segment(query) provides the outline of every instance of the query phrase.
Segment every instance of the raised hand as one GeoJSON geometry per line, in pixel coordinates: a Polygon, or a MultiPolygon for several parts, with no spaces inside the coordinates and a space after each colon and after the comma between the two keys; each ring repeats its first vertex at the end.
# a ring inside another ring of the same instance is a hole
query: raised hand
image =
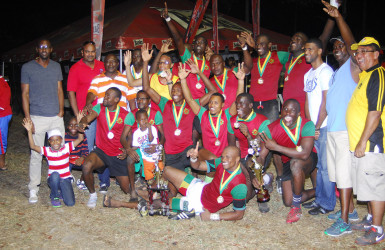
{"type": "Polygon", "coordinates": [[[152,57],[153,51],[152,49],[150,54],[149,51],[149,45],[148,43],[144,43],[141,48],[142,56],[143,61],[146,62],[150,61],[152,57]]]}
{"type": "Polygon", "coordinates": [[[255,48],[255,43],[254,38],[253,38],[251,33],[245,32],[241,32],[241,36],[239,36],[245,40],[245,41],[250,47],[255,48]]]}
{"type": "Polygon", "coordinates": [[[198,72],[200,71],[198,66],[192,59],[188,59],[186,62],[189,66],[191,70],[191,73],[196,74],[200,73],[198,72]]]}
{"type": "Polygon", "coordinates": [[[173,50],[173,49],[169,47],[172,45],[172,39],[170,38],[168,38],[165,43],[163,43],[161,48],[160,51],[163,54],[173,50]]]}
{"type": "Polygon", "coordinates": [[[32,132],[33,127],[33,123],[31,119],[25,118],[24,117],[22,124],[27,131],[30,132],[30,131],[32,132]]]}
{"type": "Polygon", "coordinates": [[[132,60],[131,52],[132,51],[128,50],[124,53],[124,63],[127,69],[131,64],[132,60]]]}
{"type": "Polygon", "coordinates": [[[207,45],[205,51],[205,57],[207,61],[211,61],[210,60],[211,57],[214,53],[209,46],[210,45],[207,45]]]}
{"type": "Polygon", "coordinates": [[[170,16],[168,16],[168,11],[167,4],[165,1],[165,7],[161,13],[161,17],[165,19],[170,16]]]}
{"type": "Polygon", "coordinates": [[[322,0],[323,5],[324,3],[325,8],[322,9],[330,16],[336,18],[340,16],[340,14],[337,8],[331,5],[327,2],[322,0]]]}
{"type": "Polygon", "coordinates": [[[198,156],[199,148],[199,142],[197,142],[197,144],[195,148],[193,148],[189,149],[186,155],[188,156],[186,157],[195,158],[195,160],[198,156]]]}
{"type": "Polygon", "coordinates": [[[259,134],[260,137],[265,144],[265,147],[270,150],[274,150],[277,145],[276,141],[272,139],[269,138],[265,133],[266,132],[263,132],[259,134]]]}
{"type": "Polygon", "coordinates": [[[246,76],[244,69],[244,62],[240,63],[242,64],[238,63],[238,70],[237,72],[233,71],[232,71],[239,81],[240,80],[244,80],[245,78],[245,74],[246,76]]]}
{"type": "Polygon", "coordinates": [[[181,80],[186,79],[189,74],[191,71],[186,69],[186,65],[181,63],[180,61],[178,68],[178,75],[181,80]]]}

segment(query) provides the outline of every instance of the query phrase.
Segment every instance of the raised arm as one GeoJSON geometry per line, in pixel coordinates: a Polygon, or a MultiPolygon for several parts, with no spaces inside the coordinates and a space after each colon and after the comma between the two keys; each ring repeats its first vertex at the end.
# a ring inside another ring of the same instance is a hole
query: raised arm
{"type": "Polygon", "coordinates": [[[134,78],[132,74],[130,69],[132,60],[132,54],[130,50],[127,50],[124,54],[124,62],[126,70],[126,76],[128,83],[130,87],[137,87],[142,85],[142,80],[141,78],[137,79],[134,78]]]}
{"type": "MultiPolygon", "coordinates": [[[[153,102],[158,103],[160,102],[161,98],[161,97],[155,90],[150,87],[149,73],[145,70],[143,70],[142,80],[143,84],[143,90],[147,92],[153,102]]],[[[143,44],[142,49],[141,47],[143,63],[143,68],[147,68],[148,67],[148,63],[150,60],[152,56],[153,51],[152,50],[150,54],[148,51],[148,44],[143,44]]]]}
{"type": "MultiPolygon", "coordinates": [[[[238,63],[238,72],[232,71],[237,78],[238,80],[238,86],[236,96],[244,92],[244,87],[245,71],[244,63],[238,63]]],[[[236,108],[236,104],[237,103],[233,102],[230,107],[229,112],[231,116],[233,116],[237,114],[236,108]]]]}
{"type": "Polygon", "coordinates": [[[332,32],[335,24],[335,21],[330,18],[329,17],[325,25],[323,32],[319,37],[319,38],[322,42],[323,55],[326,55],[327,51],[327,45],[328,43],[332,32]]]}
{"type": "Polygon", "coordinates": [[[33,123],[31,119],[29,118],[24,118],[22,124],[28,132],[28,137],[30,148],[40,154],[41,154],[41,148],[35,144],[32,135],[33,123]]]}
{"type": "MultiPolygon", "coordinates": [[[[78,133],[78,138],[73,141],[74,147],[78,146],[84,139],[84,134],[82,133],[78,133]]],[[[79,123],[84,116],[84,113],[81,111],[76,115],[77,119],[77,124],[78,122],[77,126],[79,126],[79,123]]]]}
{"type": "Polygon", "coordinates": [[[254,49],[255,45],[255,43],[253,38],[250,33],[245,32],[241,32],[241,36],[237,35],[238,41],[243,50],[244,66],[245,64],[244,71],[247,75],[248,74],[250,73],[253,67],[253,63],[251,55],[248,49],[247,50],[247,46],[249,46],[254,49]]]}
{"type": "Polygon", "coordinates": [[[186,64],[179,63],[178,72],[179,77],[181,81],[181,85],[183,94],[186,101],[191,108],[195,115],[197,115],[199,112],[201,108],[201,106],[197,103],[195,101],[192,96],[191,92],[188,87],[186,79],[188,75],[189,75],[191,71],[186,69],[186,64]]]}
{"type": "Polygon", "coordinates": [[[173,50],[174,49],[170,48],[172,44],[172,40],[170,37],[166,42],[162,44],[162,46],[160,50],[153,61],[152,66],[151,64],[150,74],[156,73],[158,72],[159,64],[160,59],[162,55],[169,52],[173,50]]]}

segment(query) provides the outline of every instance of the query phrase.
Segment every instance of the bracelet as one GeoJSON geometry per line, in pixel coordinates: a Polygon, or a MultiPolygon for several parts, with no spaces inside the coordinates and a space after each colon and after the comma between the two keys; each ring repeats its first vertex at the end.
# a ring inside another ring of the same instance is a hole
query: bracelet
{"type": "Polygon", "coordinates": [[[210,220],[217,221],[221,220],[220,219],[220,217],[219,213],[211,213],[210,216],[210,220]]]}
{"type": "Polygon", "coordinates": [[[168,22],[172,21],[171,20],[171,17],[168,16],[168,17],[164,19],[168,22]]]}
{"type": "Polygon", "coordinates": [[[316,131],[320,131],[320,128],[316,129],[314,130],[316,131]]]}
{"type": "Polygon", "coordinates": [[[172,80],[171,82],[167,82],[167,85],[173,85],[173,84],[172,80]]]}
{"type": "Polygon", "coordinates": [[[196,158],[190,157],[190,161],[194,163],[197,162],[198,158],[196,158]]]}
{"type": "Polygon", "coordinates": [[[246,46],[242,47],[242,50],[246,51],[248,48],[247,44],[246,46]]]}

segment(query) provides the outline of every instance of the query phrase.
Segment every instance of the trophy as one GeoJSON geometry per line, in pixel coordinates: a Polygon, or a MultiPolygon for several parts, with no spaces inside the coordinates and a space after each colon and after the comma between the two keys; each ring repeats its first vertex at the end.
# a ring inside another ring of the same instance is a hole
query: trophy
{"type": "Polygon", "coordinates": [[[259,155],[260,147],[260,143],[259,139],[256,138],[252,140],[251,139],[250,144],[251,148],[249,150],[249,154],[253,155],[252,156],[252,163],[250,166],[257,179],[260,186],[257,189],[257,201],[261,203],[267,202],[270,200],[270,196],[267,189],[266,190],[263,184],[263,166],[262,166],[257,162],[257,158],[259,155]]]}
{"type": "Polygon", "coordinates": [[[155,164],[154,174],[154,178],[148,181],[149,202],[150,206],[149,213],[150,216],[159,215],[168,216],[170,213],[169,205],[168,190],[168,181],[162,178],[162,172],[159,167],[159,160],[161,160],[161,156],[163,148],[163,145],[156,145],[155,151],[152,155],[152,159],[154,160],[155,164]],[[159,192],[161,197],[161,208],[155,209],[153,205],[153,198],[155,192],[159,192]]]}

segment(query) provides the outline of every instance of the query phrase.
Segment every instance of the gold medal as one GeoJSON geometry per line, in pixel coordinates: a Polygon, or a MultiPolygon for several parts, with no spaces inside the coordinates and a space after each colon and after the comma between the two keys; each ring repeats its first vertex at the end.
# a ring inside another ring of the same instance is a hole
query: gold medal
{"type": "Polygon", "coordinates": [[[264,82],[265,81],[261,78],[258,79],[258,84],[263,84],[264,82]]]}
{"type": "Polygon", "coordinates": [[[174,133],[175,136],[177,136],[181,135],[181,130],[180,129],[176,129],[174,133]]]}
{"type": "Polygon", "coordinates": [[[107,135],[107,136],[109,139],[113,139],[114,138],[114,134],[111,132],[110,131],[107,135]]]}
{"type": "Polygon", "coordinates": [[[215,146],[220,146],[220,144],[221,144],[219,140],[217,139],[215,142],[215,146]]]}
{"type": "Polygon", "coordinates": [[[224,198],[220,195],[219,197],[218,195],[217,202],[220,204],[224,202],[224,198]]]}

